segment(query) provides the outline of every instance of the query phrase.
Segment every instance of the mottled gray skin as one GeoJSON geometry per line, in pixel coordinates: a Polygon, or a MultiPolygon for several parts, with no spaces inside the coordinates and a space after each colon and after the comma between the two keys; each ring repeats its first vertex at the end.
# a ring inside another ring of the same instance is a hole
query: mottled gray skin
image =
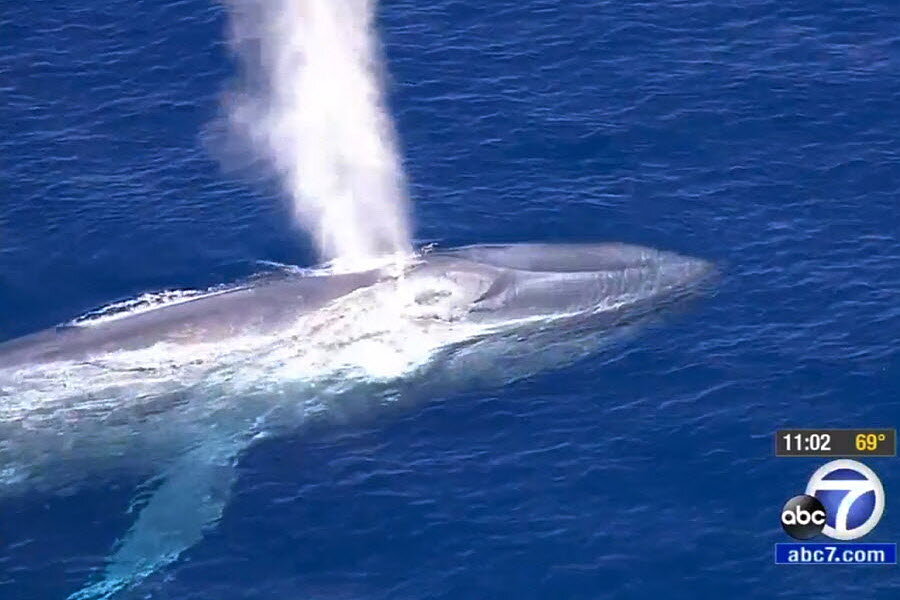
{"type": "Polygon", "coordinates": [[[689,292],[712,272],[712,264],[706,261],[633,245],[616,244],[517,244],[513,245],[475,245],[433,255],[418,269],[442,271],[452,277],[454,273],[476,274],[487,287],[471,304],[469,318],[480,321],[500,321],[516,318],[538,317],[559,314],[577,314],[590,313],[617,305],[621,308],[634,308],[673,299],[682,293],[689,292]]]}
{"type": "MultiPolygon", "coordinates": [[[[710,262],[626,244],[520,244],[516,245],[478,245],[424,255],[405,275],[411,279],[423,277],[447,278],[459,284],[467,301],[468,318],[480,322],[568,313],[590,312],[606,303],[622,304],[623,309],[634,309],[688,290],[711,271],[710,262]]],[[[212,342],[244,333],[267,333],[283,327],[305,312],[313,311],[335,299],[387,277],[386,273],[376,270],[359,273],[318,276],[294,275],[184,302],[89,327],[61,326],[0,344],[0,368],[64,360],[88,360],[91,356],[123,350],[137,350],[161,342],[198,341],[212,342]]]]}

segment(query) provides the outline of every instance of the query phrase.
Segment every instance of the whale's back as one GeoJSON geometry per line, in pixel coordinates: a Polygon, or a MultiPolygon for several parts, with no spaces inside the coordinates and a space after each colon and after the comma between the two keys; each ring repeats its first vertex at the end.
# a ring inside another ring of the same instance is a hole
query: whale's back
{"type": "Polygon", "coordinates": [[[374,271],[360,273],[310,276],[290,275],[244,287],[202,295],[192,299],[108,320],[58,326],[5,342],[0,345],[0,369],[27,364],[34,365],[58,361],[85,361],[94,356],[120,351],[137,350],[165,342],[176,343],[214,342],[240,335],[265,334],[289,325],[300,315],[316,309],[341,296],[376,282],[380,275],[374,271]]]}

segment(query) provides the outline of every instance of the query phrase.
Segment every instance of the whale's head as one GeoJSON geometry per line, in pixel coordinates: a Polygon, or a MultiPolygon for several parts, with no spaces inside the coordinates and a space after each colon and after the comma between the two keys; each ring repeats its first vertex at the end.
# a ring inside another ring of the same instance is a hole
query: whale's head
{"type": "Polygon", "coordinates": [[[541,244],[475,245],[427,255],[406,275],[416,291],[415,302],[421,307],[441,306],[445,315],[485,323],[498,323],[572,317],[596,317],[608,321],[658,310],[694,294],[715,270],[711,262],[639,246],[615,243],[601,244],[541,244]]]}

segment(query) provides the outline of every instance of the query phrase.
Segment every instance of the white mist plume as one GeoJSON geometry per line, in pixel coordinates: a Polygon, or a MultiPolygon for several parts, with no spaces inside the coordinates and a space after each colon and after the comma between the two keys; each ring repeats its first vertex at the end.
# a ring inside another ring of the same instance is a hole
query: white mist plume
{"type": "Polygon", "coordinates": [[[231,39],[244,67],[242,86],[230,99],[227,107],[232,125],[248,137],[257,152],[273,165],[291,198],[296,219],[313,236],[321,258],[350,266],[381,255],[410,253],[407,191],[390,118],[386,111],[380,83],[379,48],[373,32],[375,0],[226,0],[231,14],[231,39]]]}

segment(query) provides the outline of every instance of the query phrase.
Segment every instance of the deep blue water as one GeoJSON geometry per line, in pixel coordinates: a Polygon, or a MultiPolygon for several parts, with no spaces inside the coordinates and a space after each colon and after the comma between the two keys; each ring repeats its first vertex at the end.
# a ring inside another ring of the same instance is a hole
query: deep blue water
{"type": "MultiPolygon", "coordinates": [[[[787,540],[777,520],[782,505],[824,460],[774,458],[771,435],[778,426],[897,427],[900,413],[900,205],[900,5],[889,0],[716,2],[697,0],[657,2],[386,0],[380,10],[391,97],[412,188],[417,239],[446,246],[480,242],[623,240],[715,259],[723,270],[716,293],[693,310],[609,353],[490,392],[459,391],[403,413],[312,435],[266,440],[244,455],[235,495],[219,526],[178,561],[125,597],[170,599],[433,598],[896,598],[900,588],[897,567],[775,567],[772,544],[787,540]]],[[[251,274],[262,260],[311,264],[311,247],[293,227],[273,181],[220,169],[214,135],[219,96],[236,69],[223,41],[224,7],[204,0],[5,3],[0,8],[0,340],[45,327],[111,301],[162,288],[207,286],[251,274]]],[[[61,497],[32,496],[0,502],[0,598],[19,600],[63,598],[82,585],[132,518],[124,512],[134,488],[125,484],[61,497]]],[[[872,459],[889,498],[884,519],[867,541],[900,540],[898,459],[872,459]]]]}

